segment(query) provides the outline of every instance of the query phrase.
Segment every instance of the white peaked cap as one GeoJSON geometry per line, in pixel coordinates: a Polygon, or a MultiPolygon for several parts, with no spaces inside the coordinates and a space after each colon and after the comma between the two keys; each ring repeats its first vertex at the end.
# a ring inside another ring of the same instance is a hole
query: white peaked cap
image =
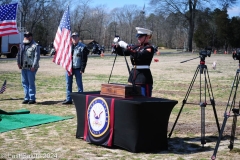
{"type": "Polygon", "coordinates": [[[148,29],[137,27],[136,26],[137,34],[141,34],[152,35],[152,31],[148,29]]]}

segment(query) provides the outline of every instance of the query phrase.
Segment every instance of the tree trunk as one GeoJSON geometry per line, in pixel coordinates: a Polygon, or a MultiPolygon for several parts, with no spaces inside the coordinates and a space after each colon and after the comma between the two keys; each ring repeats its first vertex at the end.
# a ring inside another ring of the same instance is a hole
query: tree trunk
{"type": "Polygon", "coordinates": [[[187,44],[188,42],[188,46],[187,50],[191,52],[192,50],[192,43],[193,35],[194,27],[192,27],[192,24],[189,24],[190,28],[189,26],[188,35],[188,40],[187,44]]]}
{"type": "Polygon", "coordinates": [[[194,0],[192,3],[192,0],[190,0],[188,1],[189,5],[189,15],[188,19],[189,23],[188,36],[188,51],[190,51],[191,53],[192,49],[192,43],[194,31],[195,21],[195,14],[197,2],[198,1],[194,0]]]}

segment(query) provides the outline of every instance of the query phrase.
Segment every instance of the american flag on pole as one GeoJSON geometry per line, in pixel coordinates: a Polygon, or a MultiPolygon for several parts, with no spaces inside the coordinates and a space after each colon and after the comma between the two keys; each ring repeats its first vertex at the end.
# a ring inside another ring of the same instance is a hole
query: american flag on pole
{"type": "Polygon", "coordinates": [[[69,10],[69,6],[66,11],[64,13],[57,31],[54,41],[54,47],[56,51],[55,56],[54,54],[53,62],[61,66],[67,70],[68,71],[68,75],[71,75],[72,73],[72,64],[71,41],[71,32],[70,21],[69,10]]]}
{"type": "Polygon", "coordinates": [[[1,5],[0,8],[0,37],[3,36],[14,34],[18,34],[18,32],[16,20],[17,9],[18,3],[14,3],[14,4],[1,5]]]}
{"type": "Polygon", "coordinates": [[[0,91],[0,95],[1,94],[6,90],[6,80],[5,80],[0,91]]]}

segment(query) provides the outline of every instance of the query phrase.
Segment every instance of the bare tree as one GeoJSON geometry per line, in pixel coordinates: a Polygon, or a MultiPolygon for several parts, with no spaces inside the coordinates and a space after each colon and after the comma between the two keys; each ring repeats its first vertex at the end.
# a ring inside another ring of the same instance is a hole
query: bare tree
{"type": "Polygon", "coordinates": [[[13,1],[11,0],[1,0],[0,3],[0,5],[13,3],[13,1]]]}
{"type": "MultiPolygon", "coordinates": [[[[28,31],[34,31],[34,37],[46,44],[48,44],[54,40],[60,21],[68,5],[70,9],[71,31],[79,32],[81,39],[93,39],[105,46],[110,46],[115,35],[119,35],[121,39],[129,43],[135,43],[136,41],[135,33],[136,33],[135,27],[145,27],[153,31],[152,43],[171,48],[175,47],[178,48],[187,45],[188,50],[191,51],[194,44],[193,41],[193,33],[196,31],[195,26],[196,16],[208,6],[212,3],[208,0],[148,0],[155,11],[151,13],[151,11],[147,6],[145,10],[145,5],[138,8],[136,5],[126,5],[120,8],[115,8],[109,12],[105,6],[101,5],[95,7],[91,7],[92,0],[23,0],[19,0],[18,15],[17,21],[21,20],[21,26],[26,27],[28,31]]],[[[225,10],[238,0],[216,0],[225,10]]],[[[16,2],[12,0],[1,0],[0,4],[16,2]]]]}
{"type": "MultiPolygon", "coordinates": [[[[206,4],[212,5],[210,4],[214,2],[212,2],[207,0],[150,0],[150,4],[153,6],[158,10],[164,11],[166,14],[166,16],[170,14],[171,13],[176,13],[180,16],[178,17],[183,17],[188,23],[188,43],[187,41],[189,51],[192,51],[193,35],[195,27],[196,12],[198,8],[200,9],[206,4]]],[[[233,4],[237,1],[235,0],[218,0],[218,2],[225,6],[230,6],[228,5],[233,4]]]]}
{"type": "Polygon", "coordinates": [[[116,19],[115,19],[118,24],[119,24],[117,30],[118,28],[117,34],[125,41],[129,43],[133,43],[133,37],[135,37],[135,32],[136,23],[134,23],[139,15],[140,11],[140,9],[135,5],[125,5],[123,8],[119,8],[115,9],[116,19]]]}
{"type": "Polygon", "coordinates": [[[63,9],[58,6],[63,6],[64,8],[64,2],[62,3],[62,0],[20,0],[19,6],[19,10],[21,19],[21,26],[27,28],[25,29],[34,33],[34,39],[41,42],[41,44],[46,45],[53,41],[54,33],[51,31],[56,31],[60,21],[62,14],[61,15],[58,13],[63,13],[64,9],[63,9]],[[61,4],[62,5],[55,5],[57,4],[61,4]]]}
{"type": "Polygon", "coordinates": [[[86,22],[86,20],[89,15],[90,8],[89,5],[89,0],[85,0],[87,1],[81,1],[76,4],[78,4],[74,9],[71,15],[72,15],[71,21],[72,31],[75,31],[79,33],[80,34],[80,38],[81,37],[85,34],[82,32],[87,31],[85,27],[84,29],[84,25],[86,22]]]}

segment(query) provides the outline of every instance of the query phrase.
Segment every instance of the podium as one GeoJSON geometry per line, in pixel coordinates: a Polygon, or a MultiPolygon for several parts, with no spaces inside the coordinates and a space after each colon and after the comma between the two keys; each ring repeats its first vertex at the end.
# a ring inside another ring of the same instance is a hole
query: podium
{"type": "Polygon", "coordinates": [[[115,99],[114,110],[114,117],[113,142],[113,146],[117,146],[125,149],[131,152],[137,153],[138,152],[146,152],[156,150],[168,150],[168,142],[167,133],[169,117],[173,108],[178,102],[178,101],[160,98],[158,98],[150,97],[152,98],[142,97],[120,98],[102,95],[101,96],[100,91],[92,91],[90,92],[84,92],[80,93],[76,92],[71,93],[71,96],[74,102],[76,108],[77,120],[76,138],[83,138],[84,134],[85,123],[86,109],[86,96],[91,96],[104,98],[110,98],[115,99]]]}

